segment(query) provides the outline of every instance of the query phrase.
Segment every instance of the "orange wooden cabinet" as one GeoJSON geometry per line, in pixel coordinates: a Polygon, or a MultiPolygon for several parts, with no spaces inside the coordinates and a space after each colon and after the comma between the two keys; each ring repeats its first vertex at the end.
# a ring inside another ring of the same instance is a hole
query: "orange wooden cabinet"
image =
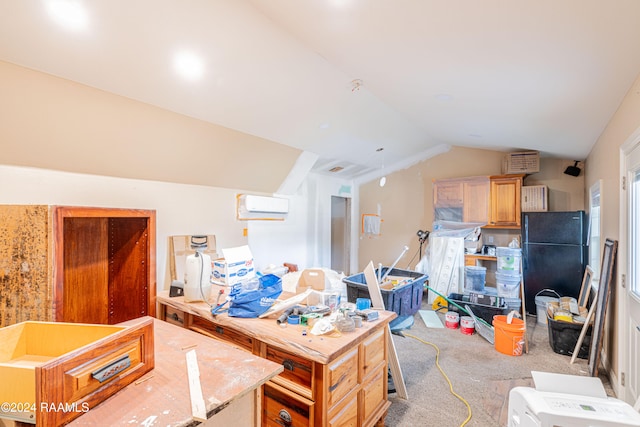
{"type": "Polygon", "coordinates": [[[161,291],[158,297],[159,308],[158,315],[162,320],[185,327],[225,342],[283,366],[284,371],[264,385],[262,396],[262,425],[280,427],[288,425],[302,427],[370,427],[382,424],[390,403],[387,398],[388,342],[390,338],[387,325],[395,316],[393,312],[382,312],[381,319],[375,322],[365,322],[364,326],[351,333],[346,333],[339,337],[319,337],[302,334],[304,327],[291,325],[282,329],[274,319],[238,319],[222,315],[212,318],[208,306],[204,303],[184,303],[183,297],[169,298],[166,291],[161,291]]]}
{"type": "Polygon", "coordinates": [[[39,205],[0,205],[0,271],[3,276],[0,282],[0,299],[4,305],[0,315],[0,327],[30,320],[75,322],[101,324],[114,324],[147,315],[155,316],[156,271],[155,262],[155,211],[148,210],[39,205]]]}
{"type": "Polygon", "coordinates": [[[490,217],[487,227],[492,228],[505,228],[516,229],[520,228],[521,222],[521,191],[524,175],[500,175],[500,176],[490,176],[490,217]]]}
{"type": "Polygon", "coordinates": [[[152,369],[155,363],[153,317],[135,319],[129,326],[79,324],[58,322],[23,322],[0,329],[0,342],[4,342],[0,355],[0,402],[11,402],[0,408],[0,417],[45,427],[63,425],[94,407],[152,369]]]}

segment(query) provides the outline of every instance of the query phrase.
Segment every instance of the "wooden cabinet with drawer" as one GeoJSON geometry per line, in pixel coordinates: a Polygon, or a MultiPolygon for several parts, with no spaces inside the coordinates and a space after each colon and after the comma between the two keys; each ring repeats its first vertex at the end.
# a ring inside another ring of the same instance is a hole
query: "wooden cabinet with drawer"
{"type": "Polygon", "coordinates": [[[223,314],[212,317],[207,303],[185,303],[182,297],[169,298],[166,290],[157,296],[159,318],[175,323],[177,319],[183,318],[184,327],[238,346],[266,359],[282,365],[284,370],[264,386],[262,397],[262,424],[268,426],[299,426],[332,427],[342,426],[371,427],[383,420],[390,405],[387,396],[388,339],[390,339],[387,324],[397,316],[392,312],[381,312],[379,320],[372,322],[364,322],[362,327],[338,337],[320,337],[304,333],[305,329],[302,325],[290,325],[283,329],[272,319],[239,319],[223,314]]]}
{"type": "Polygon", "coordinates": [[[0,417],[43,426],[54,426],[63,425],[86,412],[151,370],[155,362],[153,317],[144,317],[130,321],[129,326],[26,321],[0,329],[0,342],[4,343],[0,353],[0,402],[18,402],[24,406],[24,412],[6,412],[0,407],[0,417]],[[57,408],[73,408],[70,410],[61,410],[57,408]]]}

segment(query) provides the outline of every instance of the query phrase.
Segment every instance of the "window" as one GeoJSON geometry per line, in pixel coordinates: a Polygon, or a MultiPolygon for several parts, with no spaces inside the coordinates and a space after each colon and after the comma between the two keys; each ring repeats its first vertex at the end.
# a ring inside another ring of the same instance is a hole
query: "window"
{"type": "Polygon", "coordinates": [[[590,189],[590,201],[589,224],[589,264],[593,271],[592,286],[597,289],[600,275],[600,245],[601,241],[600,224],[600,216],[601,196],[600,192],[601,182],[597,181],[590,189]]]}

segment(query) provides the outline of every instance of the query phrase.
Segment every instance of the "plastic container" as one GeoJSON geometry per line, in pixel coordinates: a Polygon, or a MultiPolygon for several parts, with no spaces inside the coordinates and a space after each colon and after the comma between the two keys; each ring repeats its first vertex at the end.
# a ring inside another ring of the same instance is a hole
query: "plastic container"
{"type": "MultiPolygon", "coordinates": [[[[408,277],[411,281],[403,285],[397,287],[391,290],[383,289],[380,290],[386,310],[396,312],[399,316],[412,315],[416,313],[421,307],[424,288],[424,284],[428,277],[422,273],[394,268],[389,272],[389,276],[408,277]]],[[[370,298],[370,296],[364,273],[360,273],[343,278],[342,281],[346,284],[348,301],[355,303],[358,298],[370,298]]],[[[381,271],[381,276],[384,276],[389,267],[383,267],[381,271]]],[[[376,268],[376,276],[378,272],[376,268]]]]}
{"type": "Polygon", "coordinates": [[[506,304],[509,310],[510,311],[514,310],[520,312],[520,311],[522,307],[522,303],[520,298],[504,298],[506,304]]]}
{"type": "MultiPolygon", "coordinates": [[[[475,316],[481,318],[490,324],[492,322],[495,315],[502,314],[506,315],[510,311],[503,299],[500,306],[495,306],[473,303],[469,301],[469,297],[470,296],[456,293],[451,293],[448,297],[449,300],[463,308],[468,304],[475,316]]],[[[449,303],[448,308],[449,312],[455,311],[456,313],[461,311],[453,304],[449,303]]]]}
{"type": "Polygon", "coordinates": [[[506,298],[518,298],[520,295],[520,287],[519,287],[521,279],[519,275],[508,275],[496,273],[496,281],[497,295],[506,298]]]}
{"type": "Polygon", "coordinates": [[[558,293],[551,289],[544,289],[536,294],[535,298],[537,322],[539,324],[547,324],[547,306],[549,302],[558,302],[560,297],[558,293]]]}
{"type": "Polygon", "coordinates": [[[468,335],[472,335],[475,331],[475,323],[472,317],[468,316],[462,316],[460,319],[460,330],[463,334],[468,335]]]}
{"type": "Polygon", "coordinates": [[[478,292],[482,293],[485,289],[486,267],[478,266],[465,266],[465,293],[478,292]]]}
{"type": "MultiPolygon", "coordinates": [[[[563,355],[573,355],[574,350],[583,326],[583,323],[578,323],[558,321],[547,316],[549,343],[554,352],[563,355]]],[[[583,359],[588,358],[592,332],[591,324],[588,328],[578,353],[577,357],[583,359]]]]}
{"type": "Polygon", "coordinates": [[[493,320],[494,332],[494,347],[497,351],[510,356],[520,356],[523,352],[525,328],[524,321],[514,317],[511,324],[507,323],[507,316],[503,315],[496,315],[493,320]]]}
{"type": "Polygon", "coordinates": [[[200,252],[190,255],[186,259],[186,263],[184,281],[184,302],[208,301],[210,297],[212,287],[211,282],[212,266],[210,256],[200,252]]]}
{"type": "Polygon", "coordinates": [[[457,329],[459,325],[460,317],[459,319],[459,314],[458,312],[448,311],[445,315],[445,326],[450,329],[457,329]]]}
{"type": "Polygon", "coordinates": [[[508,275],[515,275],[520,276],[521,271],[520,270],[522,253],[520,248],[496,247],[497,267],[497,274],[508,275]]]}

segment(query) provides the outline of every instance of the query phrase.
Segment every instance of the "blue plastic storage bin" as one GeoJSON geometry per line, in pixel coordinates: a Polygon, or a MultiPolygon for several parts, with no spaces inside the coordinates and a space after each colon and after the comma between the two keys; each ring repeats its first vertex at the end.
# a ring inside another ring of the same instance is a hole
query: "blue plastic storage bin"
{"type": "MultiPolygon", "coordinates": [[[[386,310],[395,312],[400,316],[413,315],[421,308],[424,286],[428,276],[418,272],[393,268],[389,273],[389,276],[409,277],[412,280],[391,290],[381,289],[381,294],[386,310]]],[[[364,273],[360,273],[343,278],[343,282],[347,285],[347,301],[355,303],[358,298],[370,298],[370,296],[364,273]]],[[[384,276],[389,267],[382,267],[381,276],[384,276]]],[[[379,273],[376,268],[376,275],[379,273]]]]}

